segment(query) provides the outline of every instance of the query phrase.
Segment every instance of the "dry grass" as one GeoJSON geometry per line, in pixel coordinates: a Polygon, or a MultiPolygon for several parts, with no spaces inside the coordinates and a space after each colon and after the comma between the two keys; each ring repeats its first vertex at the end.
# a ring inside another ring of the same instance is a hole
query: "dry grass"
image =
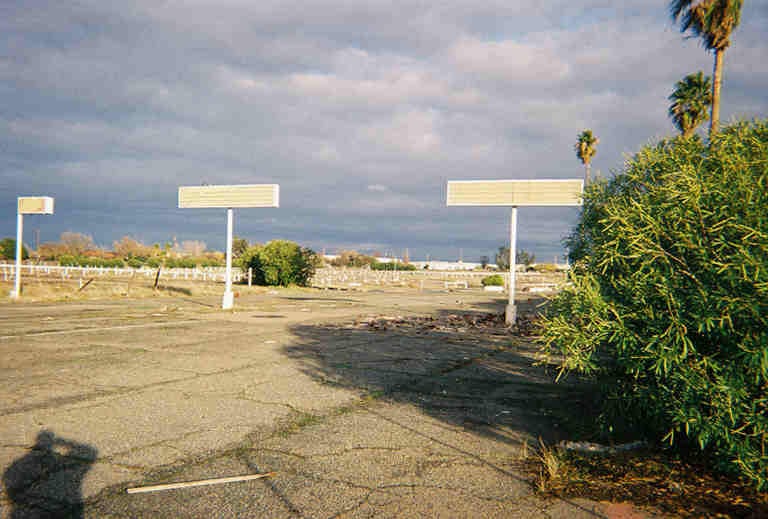
{"type": "Polygon", "coordinates": [[[554,448],[547,447],[541,438],[539,438],[539,447],[537,456],[540,464],[539,474],[537,482],[538,489],[542,492],[546,492],[552,484],[562,478],[566,471],[566,467],[561,460],[560,453],[554,448]]]}
{"type": "Polygon", "coordinates": [[[519,450],[518,457],[519,460],[526,460],[529,456],[530,455],[528,442],[527,440],[523,440],[519,450]]]}
{"type": "Polygon", "coordinates": [[[651,507],[676,517],[732,517],[750,519],[768,517],[768,493],[760,494],[736,479],[714,473],[712,469],[704,465],[683,461],[663,452],[646,449],[608,454],[581,453],[553,449],[541,443],[536,455],[526,465],[532,481],[539,492],[566,498],[584,498],[598,501],[629,502],[642,507],[651,507]]]}
{"type": "MultiPolygon", "coordinates": [[[[163,296],[195,296],[220,295],[224,289],[223,283],[174,281],[166,283],[161,280],[156,290],[153,286],[153,282],[149,280],[137,280],[97,277],[85,286],[88,279],[83,280],[37,279],[33,278],[23,279],[22,294],[22,302],[40,302],[90,300],[132,298],[147,298],[163,296]]],[[[2,281],[0,285],[0,294],[7,297],[14,287],[12,282],[2,281]]],[[[235,285],[233,289],[236,295],[240,292],[256,292],[260,288],[235,285]]]]}

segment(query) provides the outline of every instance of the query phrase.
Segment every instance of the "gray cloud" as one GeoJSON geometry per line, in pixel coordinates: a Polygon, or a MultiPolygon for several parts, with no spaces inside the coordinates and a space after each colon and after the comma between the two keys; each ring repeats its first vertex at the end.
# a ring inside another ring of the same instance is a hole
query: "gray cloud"
{"type": "MultiPolygon", "coordinates": [[[[215,247],[223,247],[222,225],[215,213],[176,210],[176,186],[203,183],[280,182],[283,201],[279,210],[243,212],[238,218],[238,233],[260,240],[283,236],[317,247],[411,248],[411,256],[451,254],[464,247],[468,257],[491,253],[507,239],[507,210],[470,210],[443,207],[446,179],[511,178],[564,178],[583,174],[572,148],[577,132],[591,127],[602,140],[593,166],[605,174],[620,167],[626,154],[674,130],[666,115],[667,97],[677,79],[699,69],[710,72],[712,58],[693,40],[685,40],[669,19],[666,0],[509,2],[353,2],[326,0],[293,5],[275,1],[85,1],[69,3],[39,1],[6,1],[0,8],[0,30],[9,43],[0,60],[0,235],[14,234],[14,197],[30,191],[57,196],[57,215],[37,221],[45,239],[55,240],[63,229],[87,232],[106,245],[128,233],[152,241],[200,239],[215,247]]],[[[766,117],[768,105],[764,92],[768,71],[763,30],[768,20],[768,1],[745,2],[743,20],[727,53],[722,117],[766,117]]],[[[521,222],[521,244],[547,255],[561,251],[559,241],[576,219],[573,211],[525,210],[536,218],[521,222]]]]}

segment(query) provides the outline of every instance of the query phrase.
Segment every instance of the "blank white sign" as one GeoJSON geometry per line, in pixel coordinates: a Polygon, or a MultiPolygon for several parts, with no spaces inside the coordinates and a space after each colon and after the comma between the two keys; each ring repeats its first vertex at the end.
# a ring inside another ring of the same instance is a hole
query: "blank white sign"
{"type": "Polygon", "coordinates": [[[261,207],[279,207],[279,184],[251,184],[249,185],[226,185],[204,186],[185,186],[179,187],[179,208],[238,208],[261,207]]]}
{"type": "Polygon", "coordinates": [[[54,210],[54,199],[51,197],[44,196],[42,197],[17,197],[18,207],[18,214],[53,214],[54,210]]]}
{"type": "Polygon", "coordinates": [[[546,179],[544,180],[499,180],[477,181],[449,181],[447,187],[447,206],[578,206],[582,204],[583,179],[546,179]]]}

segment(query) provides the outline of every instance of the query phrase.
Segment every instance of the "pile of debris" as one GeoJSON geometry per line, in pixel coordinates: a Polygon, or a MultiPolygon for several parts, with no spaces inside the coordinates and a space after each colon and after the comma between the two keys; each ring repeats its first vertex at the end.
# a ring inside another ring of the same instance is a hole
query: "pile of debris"
{"type": "Polygon", "coordinates": [[[413,316],[387,316],[383,315],[371,316],[356,321],[352,327],[359,329],[367,329],[373,331],[384,331],[391,330],[406,331],[417,334],[432,333],[456,333],[479,332],[495,335],[519,335],[528,336],[534,333],[536,315],[520,315],[515,326],[508,326],[505,322],[505,317],[504,313],[471,314],[448,314],[436,317],[432,316],[423,317],[413,316]]]}

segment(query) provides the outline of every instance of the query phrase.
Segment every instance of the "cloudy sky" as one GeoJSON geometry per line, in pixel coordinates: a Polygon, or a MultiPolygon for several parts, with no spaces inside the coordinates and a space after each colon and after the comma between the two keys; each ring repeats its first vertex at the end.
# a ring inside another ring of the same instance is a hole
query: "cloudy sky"
{"type": "MultiPolygon", "coordinates": [[[[589,127],[602,139],[592,166],[607,176],[643,145],[674,133],[666,99],[678,79],[699,69],[711,74],[712,58],[695,39],[686,40],[668,18],[668,0],[522,0],[420,1],[326,0],[295,2],[267,0],[2,0],[0,12],[0,236],[15,236],[15,197],[46,194],[56,198],[56,215],[25,218],[25,242],[32,244],[38,228],[41,242],[56,241],[63,230],[89,234],[102,246],[128,234],[147,243],[190,240],[204,240],[210,248],[224,249],[225,210],[178,210],[178,185],[280,183],[281,208],[236,210],[234,232],[255,242],[284,237],[327,252],[341,248],[400,252],[409,247],[411,258],[476,259],[508,241],[508,209],[445,207],[445,184],[448,179],[566,178],[584,175],[572,148],[578,132],[589,127]]],[[[748,0],[725,61],[722,119],[768,117],[768,0],[748,0]]],[[[577,218],[578,210],[522,208],[519,217],[519,245],[545,260],[564,253],[560,242],[577,218]]]]}

